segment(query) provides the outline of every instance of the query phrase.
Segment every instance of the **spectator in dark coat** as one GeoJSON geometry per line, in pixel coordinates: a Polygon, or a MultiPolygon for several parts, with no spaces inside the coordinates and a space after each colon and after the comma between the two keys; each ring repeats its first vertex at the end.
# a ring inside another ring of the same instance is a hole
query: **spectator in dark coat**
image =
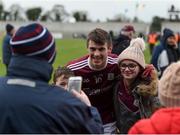
{"type": "Polygon", "coordinates": [[[167,29],[164,29],[162,39],[160,43],[160,45],[156,46],[153,52],[152,59],[151,58],[151,63],[154,65],[158,72],[159,78],[161,77],[164,70],[173,62],[177,62],[180,58],[180,54],[177,43],[175,39],[175,36],[173,31],[169,29],[165,28],[167,29]]]}
{"type": "Polygon", "coordinates": [[[52,71],[53,70],[52,65],[56,55],[55,48],[55,41],[52,36],[50,32],[45,28],[39,24],[35,23],[28,25],[20,28],[10,42],[12,49],[13,55],[8,68],[7,77],[0,77],[0,133],[14,133],[18,134],[23,133],[68,133],[68,134],[75,133],[79,134],[82,133],[103,133],[103,130],[100,117],[96,109],[92,107],[87,97],[83,92],[79,93],[74,91],[73,95],[59,87],[55,86],[48,85],[48,81],[50,80],[52,71]],[[75,98],[78,97],[79,99],[75,98]]]}
{"type": "Polygon", "coordinates": [[[133,26],[131,25],[125,25],[120,32],[120,33],[113,41],[113,47],[112,52],[113,54],[117,54],[118,55],[130,45],[130,42],[132,38],[134,33],[135,33],[135,30],[133,26]]]}
{"type": "Polygon", "coordinates": [[[12,54],[10,44],[10,40],[15,32],[15,30],[14,26],[10,25],[12,24],[7,24],[6,27],[6,34],[3,40],[2,51],[2,55],[3,53],[2,58],[3,62],[6,66],[6,69],[8,67],[12,54]]]}

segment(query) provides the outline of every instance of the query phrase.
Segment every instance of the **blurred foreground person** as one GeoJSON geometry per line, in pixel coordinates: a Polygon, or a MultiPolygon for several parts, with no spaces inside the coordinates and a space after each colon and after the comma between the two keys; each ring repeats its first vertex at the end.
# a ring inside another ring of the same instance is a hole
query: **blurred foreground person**
{"type": "Polygon", "coordinates": [[[103,133],[102,127],[101,120],[96,109],[92,107],[87,97],[84,93],[80,93],[74,92],[74,95],[66,91],[59,87],[55,86],[48,85],[48,81],[50,80],[52,71],[53,71],[52,64],[54,60],[56,55],[55,48],[55,41],[50,32],[45,28],[39,24],[34,23],[19,28],[15,35],[10,42],[13,51],[13,55],[8,68],[7,77],[0,77],[0,133],[14,133],[18,134],[23,133],[69,133],[103,133]],[[79,99],[75,98],[78,97],[79,99]]]}
{"type": "Polygon", "coordinates": [[[178,63],[174,63],[167,68],[164,72],[163,75],[160,80],[159,85],[159,98],[162,105],[166,107],[157,111],[148,119],[144,119],[139,121],[130,129],[129,134],[180,134],[180,62],[176,62],[178,63]]]}
{"type": "Polygon", "coordinates": [[[158,82],[157,73],[153,67],[152,65],[146,65],[145,62],[143,51],[145,48],[145,44],[143,39],[141,38],[135,38],[137,39],[132,39],[129,47],[124,50],[119,56],[118,59],[118,63],[120,72],[120,76],[119,81],[116,85],[115,88],[114,99],[115,111],[117,123],[117,127],[120,133],[126,134],[131,126],[138,120],[143,118],[147,118],[150,117],[153,112],[160,107],[157,96],[157,88],[158,82]]]}

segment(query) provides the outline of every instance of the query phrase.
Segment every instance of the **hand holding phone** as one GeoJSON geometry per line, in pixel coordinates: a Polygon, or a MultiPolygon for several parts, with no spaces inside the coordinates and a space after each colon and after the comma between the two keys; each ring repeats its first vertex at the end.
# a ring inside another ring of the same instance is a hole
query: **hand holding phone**
{"type": "Polygon", "coordinates": [[[79,92],[81,91],[82,79],[82,77],[80,76],[76,76],[74,77],[70,77],[68,81],[68,91],[70,91],[70,93],[73,89],[79,92]]]}
{"type": "Polygon", "coordinates": [[[75,91],[77,90],[72,90],[72,94],[83,102],[88,106],[91,106],[91,103],[88,97],[82,90],[79,92],[75,91]]]}

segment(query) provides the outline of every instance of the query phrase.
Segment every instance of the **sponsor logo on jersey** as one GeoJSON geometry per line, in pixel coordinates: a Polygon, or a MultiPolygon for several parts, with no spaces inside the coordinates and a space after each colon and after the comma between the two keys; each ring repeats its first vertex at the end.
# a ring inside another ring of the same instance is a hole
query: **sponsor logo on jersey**
{"type": "Polygon", "coordinates": [[[83,83],[89,83],[91,81],[87,78],[84,78],[83,81],[83,83]]]}
{"type": "Polygon", "coordinates": [[[102,89],[93,89],[89,94],[89,96],[98,95],[100,94],[101,90],[102,89]]]}

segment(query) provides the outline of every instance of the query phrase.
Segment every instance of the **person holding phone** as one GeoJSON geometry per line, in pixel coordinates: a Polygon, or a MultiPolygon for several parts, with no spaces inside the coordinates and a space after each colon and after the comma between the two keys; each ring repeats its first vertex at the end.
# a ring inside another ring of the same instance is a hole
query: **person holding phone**
{"type": "Polygon", "coordinates": [[[100,117],[98,111],[87,102],[88,100],[87,96],[80,93],[73,92],[75,96],[59,87],[50,85],[49,86],[48,82],[51,78],[51,76],[53,69],[52,65],[56,56],[55,41],[51,33],[44,27],[38,23],[32,23],[25,26],[20,27],[12,38],[10,42],[13,54],[8,69],[7,76],[3,77],[0,77],[0,109],[1,107],[0,116],[0,133],[17,134],[23,133],[24,134],[38,134],[42,133],[51,134],[96,134],[103,133],[103,128],[100,117]],[[81,101],[85,101],[84,103],[81,101]]]}
{"type": "Polygon", "coordinates": [[[110,52],[112,49],[112,42],[111,37],[108,32],[102,29],[98,28],[96,28],[89,33],[87,39],[87,49],[89,53],[89,54],[81,58],[72,61],[67,64],[67,67],[70,69],[74,72],[75,76],[82,76],[83,79],[82,84],[82,89],[88,97],[89,98],[92,105],[93,106],[97,108],[101,116],[103,122],[104,132],[105,133],[115,133],[116,129],[116,126],[113,103],[113,91],[114,81],[119,75],[119,71],[117,63],[117,55],[111,54],[110,52]]]}

